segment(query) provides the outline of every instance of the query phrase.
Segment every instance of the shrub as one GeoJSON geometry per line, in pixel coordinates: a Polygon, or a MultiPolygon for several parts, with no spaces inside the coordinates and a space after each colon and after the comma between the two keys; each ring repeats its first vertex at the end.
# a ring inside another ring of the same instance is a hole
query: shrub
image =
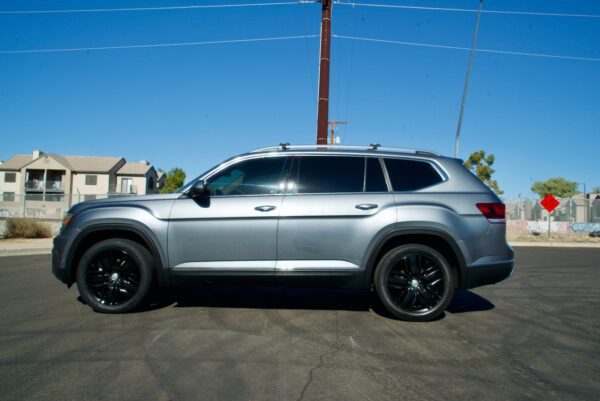
{"type": "Polygon", "coordinates": [[[6,236],[9,238],[48,238],[52,237],[52,230],[48,225],[32,219],[22,218],[9,218],[7,221],[7,229],[6,236]]]}

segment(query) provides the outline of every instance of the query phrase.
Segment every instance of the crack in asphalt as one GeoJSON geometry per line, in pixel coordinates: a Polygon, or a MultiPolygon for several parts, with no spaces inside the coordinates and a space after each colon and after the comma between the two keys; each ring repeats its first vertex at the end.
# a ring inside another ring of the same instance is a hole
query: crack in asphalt
{"type": "Polygon", "coordinates": [[[325,365],[325,358],[336,353],[340,351],[339,338],[340,340],[340,329],[338,311],[335,311],[336,333],[335,345],[335,349],[330,351],[325,352],[320,355],[318,364],[314,366],[309,370],[308,375],[308,379],[303,388],[299,396],[296,401],[302,401],[308,389],[311,385],[313,381],[315,371],[324,367],[325,365]]]}

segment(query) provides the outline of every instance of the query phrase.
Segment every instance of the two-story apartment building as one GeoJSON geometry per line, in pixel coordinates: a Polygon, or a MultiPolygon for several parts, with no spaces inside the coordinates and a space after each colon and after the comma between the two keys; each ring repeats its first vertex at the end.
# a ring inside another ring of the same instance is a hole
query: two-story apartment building
{"type": "Polygon", "coordinates": [[[51,217],[60,217],[72,204],[87,200],[112,196],[139,195],[156,193],[158,189],[158,174],[152,165],[145,161],[137,163],[128,162],[122,157],[70,156],[63,156],[51,153],[45,153],[37,150],[29,154],[16,155],[0,164],[0,216],[27,215],[35,215],[51,217]]]}

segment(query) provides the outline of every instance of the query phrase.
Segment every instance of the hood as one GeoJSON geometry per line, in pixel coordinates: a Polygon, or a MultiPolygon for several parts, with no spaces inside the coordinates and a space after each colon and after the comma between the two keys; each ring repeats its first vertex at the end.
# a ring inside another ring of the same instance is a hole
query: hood
{"type": "Polygon", "coordinates": [[[182,196],[182,193],[171,193],[167,194],[158,194],[134,196],[117,196],[94,200],[91,200],[78,203],[72,206],[69,213],[75,214],[84,210],[116,206],[128,206],[132,205],[147,206],[161,202],[172,203],[172,201],[182,196]]]}

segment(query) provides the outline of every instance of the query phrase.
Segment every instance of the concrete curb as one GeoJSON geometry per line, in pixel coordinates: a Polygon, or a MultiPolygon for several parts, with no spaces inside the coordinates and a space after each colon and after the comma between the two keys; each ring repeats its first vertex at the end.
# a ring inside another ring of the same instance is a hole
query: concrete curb
{"type": "Polygon", "coordinates": [[[30,249],[16,249],[4,250],[0,250],[0,257],[13,256],[36,255],[42,255],[51,254],[52,248],[32,248],[30,249]]]}
{"type": "Polygon", "coordinates": [[[51,254],[53,245],[53,241],[50,237],[45,239],[4,239],[0,240],[0,257],[8,256],[31,255],[38,255],[51,254]]]}
{"type": "Polygon", "coordinates": [[[509,241],[509,244],[514,247],[546,247],[569,248],[600,248],[600,243],[570,242],[541,242],[509,241]]]}

